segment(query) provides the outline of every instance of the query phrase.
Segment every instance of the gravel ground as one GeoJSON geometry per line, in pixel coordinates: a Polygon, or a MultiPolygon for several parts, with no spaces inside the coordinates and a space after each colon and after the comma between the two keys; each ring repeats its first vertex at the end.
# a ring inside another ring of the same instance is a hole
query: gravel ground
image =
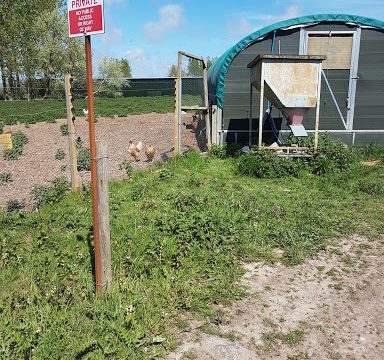
{"type": "MultiPolygon", "coordinates": [[[[6,161],[0,155],[0,173],[11,173],[12,181],[5,184],[0,184],[0,208],[4,208],[8,200],[19,200],[29,209],[33,206],[30,196],[31,190],[37,185],[44,185],[59,177],[65,177],[70,181],[68,153],[68,142],[67,137],[61,135],[60,125],[67,123],[65,119],[60,119],[53,123],[36,123],[27,128],[22,124],[4,127],[4,132],[14,132],[19,130],[26,134],[29,141],[25,148],[22,156],[18,160],[6,161]],[[58,149],[64,150],[66,155],[64,160],[55,160],[55,154],[58,149]],[[63,165],[66,165],[66,170],[62,170],[63,165]]],[[[126,117],[104,118],[99,118],[96,123],[96,139],[106,141],[108,145],[109,163],[109,177],[115,179],[121,179],[126,176],[125,171],[118,168],[123,160],[130,160],[135,168],[144,168],[150,165],[143,152],[140,157],[140,161],[134,162],[127,150],[130,138],[136,143],[141,141],[146,145],[152,144],[156,148],[155,161],[165,161],[173,155],[174,127],[174,114],[153,114],[135,115],[126,117]]],[[[183,151],[192,149],[205,151],[205,145],[200,141],[204,135],[199,127],[194,131],[196,121],[193,120],[192,115],[184,115],[182,131],[183,151]]],[[[89,147],[88,130],[88,123],[85,118],[76,118],[76,137],[80,136],[85,146],[89,147]]],[[[90,172],[80,172],[81,183],[88,183],[90,179],[90,172]]]]}

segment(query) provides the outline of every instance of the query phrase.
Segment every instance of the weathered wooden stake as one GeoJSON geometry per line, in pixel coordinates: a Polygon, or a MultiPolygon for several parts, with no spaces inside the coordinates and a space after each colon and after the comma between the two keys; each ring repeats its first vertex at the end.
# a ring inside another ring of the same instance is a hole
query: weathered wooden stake
{"type": "Polygon", "coordinates": [[[209,151],[211,148],[212,140],[212,136],[210,118],[208,108],[209,110],[208,89],[208,83],[207,68],[207,64],[206,60],[203,60],[203,76],[204,96],[204,106],[206,109],[205,113],[204,111],[204,116],[206,125],[207,145],[209,151]]]}
{"type": "Polygon", "coordinates": [[[101,291],[109,289],[112,281],[111,259],[110,238],[110,222],[109,199],[108,174],[108,167],[107,146],[105,142],[100,141],[96,141],[96,150],[97,172],[98,175],[97,180],[98,208],[99,228],[100,247],[101,267],[100,276],[101,274],[100,283],[101,291]]]}
{"type": "Polygon", "coordinates": [[[179,137],[178,136],[178,127],[179,107],[179,95],[180,97],[179,90],[179,81],[177,77],[175,80],[175,105],[174,124],[174,155],[177,156],[178,154],[178,146],[179,148],[178,141],[179,137]]]}
{"type": "Polygon", "coordinates": [[[77,153],[75,141],[75,125],[74,123],[75,119],[73,105],[73,97],[71,89],[72,74],[65,74],[65,91],[66,95],[67,117],[68,134],[69,148],[70,168],[71,180],[71,187],[74,192],[79,190],[79,180],[77,168],[77,153]]]}

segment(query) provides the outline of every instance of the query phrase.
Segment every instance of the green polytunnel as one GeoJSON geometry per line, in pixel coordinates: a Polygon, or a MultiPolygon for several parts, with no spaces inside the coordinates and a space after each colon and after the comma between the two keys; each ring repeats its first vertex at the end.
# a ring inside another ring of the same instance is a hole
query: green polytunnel
{"type": "Polygon", "coordinates": [[[209,95],[211,105],[217,105],[220,109],[224,109],[224,92],[226,77],[230,66],[235,57],[245,49],[257,41],[261,40],[267,35],[277,30],[281,30],[318,23],[338,23],[351,24],[369,28],[379,29],[384,30],[384,22],[379,20],[355,15],[339,14],[321,14],[317,15],[303,16],[279,22],[260,29],[245,37],[219,57],[217,61],[209,68],[208,77],[209,95]]]}

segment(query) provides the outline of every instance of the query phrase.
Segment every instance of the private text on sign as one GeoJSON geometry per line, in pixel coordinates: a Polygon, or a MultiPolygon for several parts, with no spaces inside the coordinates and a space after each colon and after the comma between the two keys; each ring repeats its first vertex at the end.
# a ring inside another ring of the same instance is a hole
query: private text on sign
{"type": "Polygon", "coordinates": [[[103,0],[67,0],[68,8],[69,34],[70,37],[75,37],[79,36],[97,34],[105,32],[104,25],[104,21],[103,0]]]}

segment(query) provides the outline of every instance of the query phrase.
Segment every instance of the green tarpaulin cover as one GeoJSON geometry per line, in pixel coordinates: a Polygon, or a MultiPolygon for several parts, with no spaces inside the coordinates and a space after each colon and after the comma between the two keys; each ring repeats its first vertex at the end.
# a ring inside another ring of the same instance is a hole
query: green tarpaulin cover
{"type": "Polygon", "coordinates": [[[214,95],[213,103],[217,103],[218,107],[223,108],[224,104],[224,88],[226,76],[231,63],[236,56],[238,54],[244,49],[257,40],[276,30],[289,27],[322,22],[336,22],[349,23],[381,29],[384,29],[384,22],[379,20],[354,15],[340,14],[321,14],[319,15],[314,15],[298,17],[273,24],[263,28],[249,35],[244,38],[218,58],[218,60],[210,67],[208,74],[208,78],[209,94],[214,95]]]}

